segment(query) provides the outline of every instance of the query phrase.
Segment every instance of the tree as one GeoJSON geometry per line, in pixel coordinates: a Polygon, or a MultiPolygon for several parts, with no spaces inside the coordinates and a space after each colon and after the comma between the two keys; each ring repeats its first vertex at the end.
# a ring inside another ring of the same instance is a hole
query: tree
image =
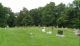
{"type": "Polygon", "coordinates": [[[54,25],[55,22],[54,21],[55,15],[54,17],[55,11],[54,13],[55,3],[53,2],[51,2],[45,6],[41,12],[42,16],[41,21],[43,25],[48,25],[46,26],[53,25],[54,25]]]}
{"type": "MultiPolygon", "coordinates": [[[[54,10],[55,12],[54,11],[55,15],[55,24],[56,26],[63,25],[59,23],[63,23],[61,22],[60,22],[62,18],[63,21],[63,17],[61,16],[66,16],[65,11],[66,7],[65,9],[65,4],[61,3],[60,4],[56,6],[54,10]]],[[[64,19],[64,21],[65,21],[65,20],[64,19]]]]}
{"type": "Polygon", "coordinates": [[[59,27],[66,27],[67,25],[66,24],[68,20],[66,19],[68,19],[67,15],[63,13],[63,15],[62,13],[58,19],[57,18],[57,23],[59,27]]]}
{"type": "Polygon", "coordinates": [[[16,16],[15,18],[14,13],[10,13],[10,16],[8,16],[7,23],[8,26],[11,27],[15,27],[16,25],[16,16]]]}
{"type": "Polygon", "coordinates": [[[0,2],[0,27],[6,27],[7,25],[7,19],[9,13],[10,15],[11,9],[7,7],[4,7],[0,2]]]}
{"type": "Polygon", "coordinates": [[[80,0],[74,0],[73,3],[75,10],[75,18],[72,20],[74,20],[73,24],[74,22],[75,27],[80,28],[80,0]]]}
{"type": "Polygon", "coordinates": [[[38,9],[34,9],[30,10],[30,17],[31,15],[33,22],[32,20],[33,25],[37,26],[40,25],[41,20],[40,17],[38,9]]]}
{"type": "Polygon", "coordinates": [[[17,26],[23,26],[24,25],[23,21],[24,23],[23,19],[28,15],[28,10],[24,7],[19,13],[19,15],[17,17],[17,26]]]}

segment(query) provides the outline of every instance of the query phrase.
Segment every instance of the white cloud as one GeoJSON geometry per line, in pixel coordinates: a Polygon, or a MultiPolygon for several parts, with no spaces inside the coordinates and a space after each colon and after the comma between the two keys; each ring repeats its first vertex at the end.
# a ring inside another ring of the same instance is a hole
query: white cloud
{"type": "Polygon", "coordinates": [[[0,1],[3,5],[11,8],[13,12],[18,12],[24,7],[25,7],[30,10],[31,9],[44,6],[48,3],[51,2],[55,2],[57,4],[62,3],[60,2],[67,4],[70,2],[70,3],[74,0],[0,0],[0,1]]]}

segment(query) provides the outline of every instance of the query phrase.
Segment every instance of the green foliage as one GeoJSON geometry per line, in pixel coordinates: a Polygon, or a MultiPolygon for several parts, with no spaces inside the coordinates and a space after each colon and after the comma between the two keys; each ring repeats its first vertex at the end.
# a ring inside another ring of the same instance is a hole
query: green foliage
{"type": "MultiPolygon", "coordinates": [[[[78,28],[79,28],[79,21],[77,20],[80,20],[80,14],[79,5],[78,1],[73,1],[73,3],[68,5],[67,7],[65,4],[61,3],[59,5],[55,5],[55,3],[53,2],[51,2],[44,7],[40,7],[36,9],[33,9],[29,11],[28,10],[29,14],[26,13],[26,15],[21,15],[22,12],[21,11],[19,16],[24,16],[21,18],[25,18],[23,19],[20,18],[19,21],[21,19],[23,23],[24,26],[25,24],[28,25],[34,25],[39,26],[37,25],[45,26],[43,25],[48,26],[53,26],[66,27],[75,28],[73,27],[78,28]],[[77,18],[76,19],[76,20],[73,19],[77,18]],[[78,9],[77,10],[77,8],[78,8],[78,9]],[[29,16],[29,17],[28,18],[28,16],[29,16]],[[29,21],[30,21],[30,22],[29,23],[29,21]],[[78,22],[77,23],[77,21],[78,21],[78,22]],[[75,26],[74,27],[74,25],[75,25],[75,26]]],[[[21,23],[20,21],[19,25],[21,23]]]]}
{"type": "Polygon", "coordinates": [[[7,24],[9,27],[15,27],[16,23],[16,16],[15,18],[14,13],[11,13],[9,17],[8,15],[7,24]]]}
{"type": "Polygon", "coordinates": [[[7,19],[8,13],[9,15],[11,11],[10,8],[4,7],[0,2],[0,27],[6,27],[7,23],[7,19]]]}
{"type": "Polygon", "coordinates": [[[24,22],[24,18],[27,17],[28,13],[28,10],[25,8],[23,8],[23,11],[22,9],[17,17],[17,24],[16,22],[17,26],[21,26],[25,25],[24,22]]]}
{"type": "Polygon", "coordinates": [[[74,0],[72,4],[68,4],[68,6],[64,5],[66,4],[60,3],[59,5],[55,5],[55,3],[54,2],[50,2],[50,3],[43,7],[36,8],[29,11],[28,9],[24,7],[21,11],[17,13],[13,13],[10,8],[6,7],[4,7],[0,2],[0,27],[5,27],[6,25],[10,26],[10,27],[14,25],[15,26],[33,26],[33,25],[37,26],[41,25],[39,26],[54,26],[65,27],[76,28],[80,28],[80,20],[79,22],[80,18],[80,1],[78,0],[74,0]],[[18,17],[15,17],[16,16],[18,17]]]}

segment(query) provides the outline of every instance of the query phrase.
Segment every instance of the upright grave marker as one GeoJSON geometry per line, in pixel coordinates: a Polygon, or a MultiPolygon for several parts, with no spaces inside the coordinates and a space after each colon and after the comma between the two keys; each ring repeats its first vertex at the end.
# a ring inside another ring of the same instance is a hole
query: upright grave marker
{"type": "Polygon", "coordinates": [[[72,31],[76,34],[74,35],[80,36],[80,32],[79,29],[75,29],[72,31]]]}
{"type": "Polygon", "coordinates": [[[46,32],[45,29],[45,27],[42,27],[42,32],[46,32]]]}
{"type": "Polygon", "coordinates": [[[64,37],[63,30],[58,30],[57,34],[55,35],[59,37],[64,37]]]}
{"type": "Polygon", "coordinates": [[[73,30],[74,33],[78,31],[75,27],[73,30]]]}

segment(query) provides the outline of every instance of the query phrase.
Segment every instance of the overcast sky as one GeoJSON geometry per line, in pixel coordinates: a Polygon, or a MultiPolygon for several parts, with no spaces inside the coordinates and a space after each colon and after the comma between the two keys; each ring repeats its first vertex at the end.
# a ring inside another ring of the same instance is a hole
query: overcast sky
{"type": "Polygon", "coordinates": [[[62,2],[63,3],[67,4],[72,2],[74,0],[0,0],[0,1],[3,5],[11,8],[13,12],[18,12],[24,7],[26,7],[28,10],[36,8],[45,6],[47,3],[54,2],[56,3],[56,5],[62,2]]]}

